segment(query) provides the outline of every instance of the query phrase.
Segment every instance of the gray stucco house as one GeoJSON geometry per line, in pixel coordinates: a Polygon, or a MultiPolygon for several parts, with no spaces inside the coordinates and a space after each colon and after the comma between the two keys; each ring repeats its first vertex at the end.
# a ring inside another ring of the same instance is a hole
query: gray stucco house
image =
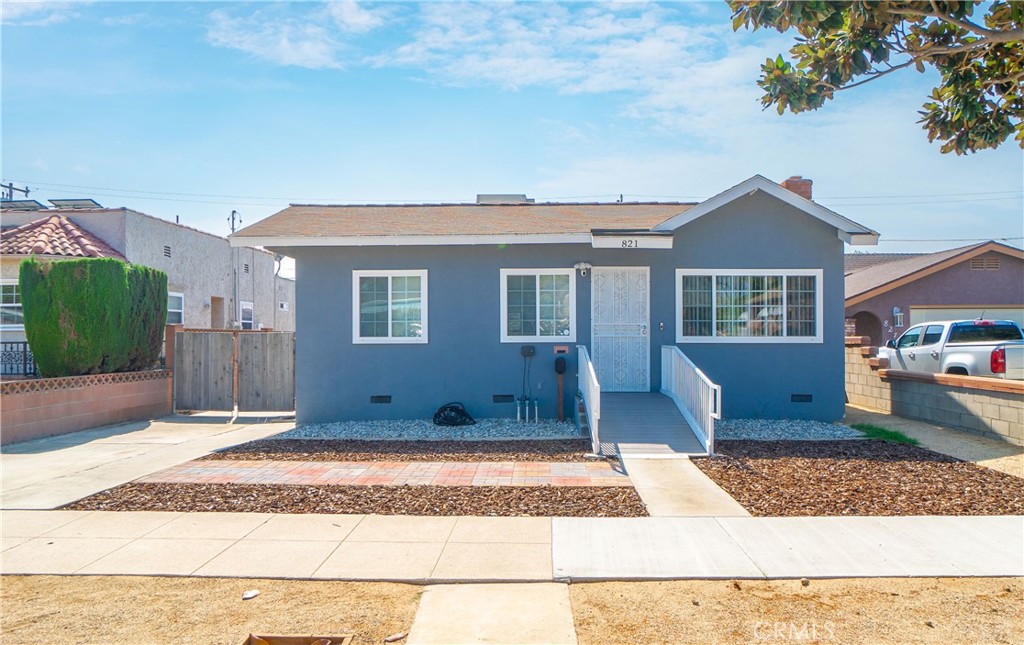
{"type": "Polygon", "coordinates": [[[1024,326],[1024,251],[995,240],[933,253],[854,253],[845,255],[847,332],[852,335],[869,336],[873,345],[881,345],[900,334],[912,325],[932,320],[971,319],[983,316],[990,319],[1010,319],[1024,326]]]}
{"type": "Polygon", "coordinates": [[[479,196],[477,203],[410,205],[293,205],[230,236],[232,245],[261,246],[296,259],[296,405],[298,422],[385,418],[428,418],[440,404],[459,400],[476,417],[516,417],[514,399],[528,393],[538,400],[542,419],[557,415],[556,358],[566,358],[565,410],[572,410],[580,346],[589,350],[603,392],[659,392],[662,346],[677,346],[722,389],[723,415],[729,417],[840,419],[844,409],[843,244],[875,244],[879,234],[810,201],[811,181],[794,177],[780,185],[756,175],[702,203],[534,203],[523,196],[479,196]]]}

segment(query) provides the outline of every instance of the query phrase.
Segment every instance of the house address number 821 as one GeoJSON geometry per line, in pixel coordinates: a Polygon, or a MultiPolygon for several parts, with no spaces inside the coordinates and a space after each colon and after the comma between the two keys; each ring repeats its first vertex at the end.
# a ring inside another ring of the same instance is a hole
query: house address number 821
{"type": "Polygon", "coordinates": [[[639,248],[639,241],[636,239],[622,239],[621,242],[621,248],[639,248]]]}

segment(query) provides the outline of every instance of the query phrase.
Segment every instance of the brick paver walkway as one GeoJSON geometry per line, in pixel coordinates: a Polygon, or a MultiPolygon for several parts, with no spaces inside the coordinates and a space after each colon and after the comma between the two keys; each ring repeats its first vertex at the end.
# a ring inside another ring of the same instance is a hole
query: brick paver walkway
{"type": "Polygon", "coordinates": [[[628,476],[615,470],[606,462],[577,463],[529,462],[309,462],[287,461],[198,460],[184,463],[137,480],[143,483],[195,483],[280,484],[315,485],[421,485],[444,486],[582,486],[587,487],[632,486],[628,476]]]}

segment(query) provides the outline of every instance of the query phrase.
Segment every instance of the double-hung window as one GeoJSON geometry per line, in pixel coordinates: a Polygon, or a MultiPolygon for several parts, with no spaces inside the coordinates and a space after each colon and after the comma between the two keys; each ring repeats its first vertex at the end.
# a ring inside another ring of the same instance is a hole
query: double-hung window
{"type": "Polygon", "coordinates": [[[574,342],[576,337],[574,269],[501,269],[500,276],[501,342],[574,342]]]}
{"type": "Polygon", "coordinates": [[[182,293],[168,292],[167,311],[167,324],[183,324],[184,300],[184,296],[182,293]]]}
{"type": "Polygon", "coordinates": [[[822,343],[822,273],[820,269],[796,270],[722,270],[676,269],[676,342],[797,342],[822,343]]]}
{"type": "Polygon", "coordinates": [[[23,313],[20,295],[19,285],[17,281],[7,281],[0,284],[0,328],[8,330],[15,330],[22,329],[24,325],[23,313]]]}
{"type": "Polygon", "coordinates": [[[427,270],[353,270],[353,343],[426,343],[428,339],[427,330],[427,270]]]}
{"type": "Polygon", "coordinates": [[[255,329],[254,310],[254,305],[252,302],[240,301],[240,325],[242,330],[251,330],[255,329]]]}

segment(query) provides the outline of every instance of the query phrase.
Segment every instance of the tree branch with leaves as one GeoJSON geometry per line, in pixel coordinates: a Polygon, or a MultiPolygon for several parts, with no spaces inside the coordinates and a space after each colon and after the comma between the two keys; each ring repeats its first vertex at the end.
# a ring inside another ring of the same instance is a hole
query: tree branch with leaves
{"type": "Polygon", "coordinates": [[[819,109],[839,91],[855,88],[912,66],[923,73],[929,65],[938,71],[941,80],[923,105],[920,122],[930,141],[941,140],[941,152],[963,154],[998,147],[1012,135],[1024,149],[1024,2],[1012,0],[980,1],[921,1],[727,0],[733,12],[733,30],[771,28],[783,33],[793,29],[799,34],[790,52],[792,63],[781,55],[766,60],[758,84],[765,92],[761,102],[766,108],[775,105],[780,115],[787,110],[796,113],[819,109]]]}

